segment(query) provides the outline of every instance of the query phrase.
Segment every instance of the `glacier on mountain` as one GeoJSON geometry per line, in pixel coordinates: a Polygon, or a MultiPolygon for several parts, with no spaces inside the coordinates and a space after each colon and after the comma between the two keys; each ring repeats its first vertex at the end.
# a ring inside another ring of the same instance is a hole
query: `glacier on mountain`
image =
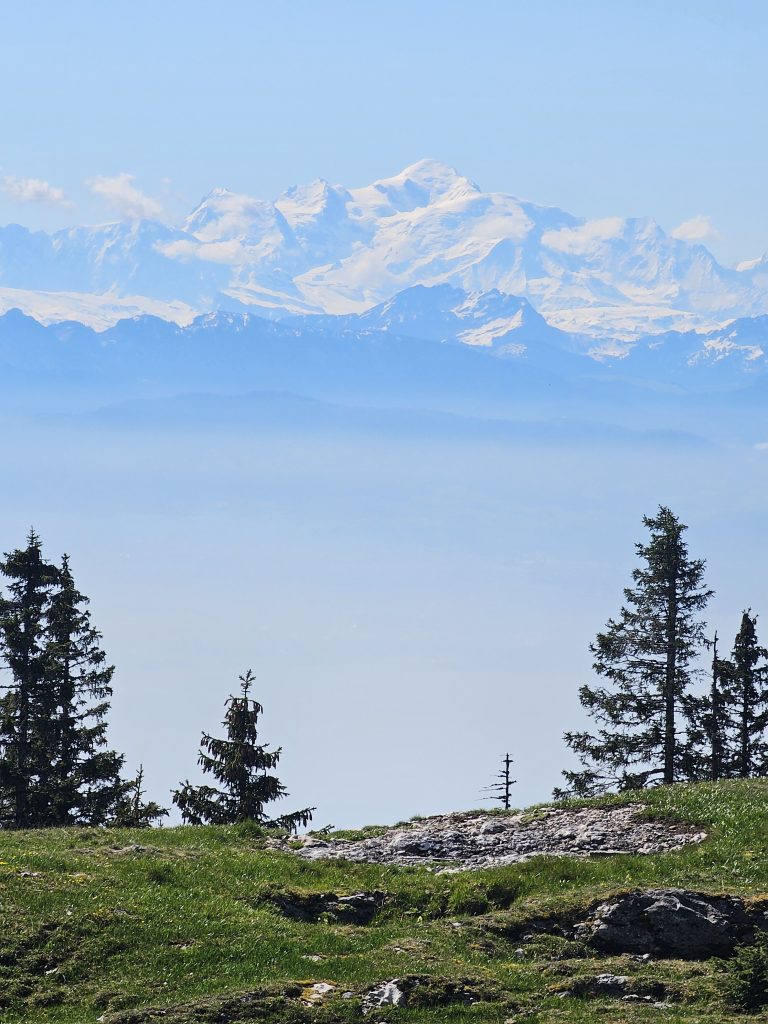
{"type": "MultiPolygon", "coordinates": [[[[0,229],[0,312],[16,306],[47,321],[73,318],[96,327],[118,320],[128,308],[187,323],[196,312],[253,310],[261,315],[363,314],[415,286],[449,286],[470,293],[500,293],[528,302],[510,316],[540,314],[556,329],[593,338],[630,341],[648,333],[720,329],[730,320],[768,313],[768,259],[746,260],[733,269],[721,266],[705,246],[666,233],[653,219],[609,217],[590,220],[501,193],[484,193],[473,181],[438,161],[422,160],[394,176],[352,190],[320,180],[288,189],[273,202],[218,188],[209,193],[178,228],[146,219],[67,229],[48,235],[11,224],[0,229]]],[[[484,345],[504,332],[505,323],[478,320],[463,340],[484,345]]]]}

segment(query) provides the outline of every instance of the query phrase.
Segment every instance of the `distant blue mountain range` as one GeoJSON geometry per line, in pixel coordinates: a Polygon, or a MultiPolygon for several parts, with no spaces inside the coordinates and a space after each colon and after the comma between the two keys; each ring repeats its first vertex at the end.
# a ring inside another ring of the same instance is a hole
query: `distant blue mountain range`
{"type": "Polygon", "coordinates": [[[473,296],[451,286],[413,287],[363,314],[297,316],[274,321],[246,313],[211,313],[184,327],[149,315],[125,319],[102,332],[73,321],[45,326],[15,310],[0,317],[0,394],[6,411],[31,411],[36,415],[98,413],[106,422],[151,421],[158,427],[192,425],[196,414],[209,425],[218,420],[234,425],[299,422],[325,429],[334,423],[356,428],[434,430],[498,437],[523,437],[533,422],[538,436],[595,436],[611,427],[612,436],[741,437],[755,435],[768,386],[763,344],[768,341],[768,317],[741,319],[722,332],[671,332],[642,339],[618,355],[586,351],[573,337],[549,325],[526,301],[496,291],[473,296]],[[118,402],[113,414],[103,411],[118,402]]]}

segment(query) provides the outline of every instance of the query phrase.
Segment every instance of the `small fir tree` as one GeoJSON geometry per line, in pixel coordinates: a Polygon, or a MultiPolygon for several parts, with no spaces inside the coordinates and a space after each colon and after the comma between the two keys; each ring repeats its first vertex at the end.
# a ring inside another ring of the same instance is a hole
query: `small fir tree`
{"type": "Polygon", "coordinates": [[[722,685],[724,677],[727,677],[729,665],[718,657],[718,636],[716,631],[712,643],[712,657],[709,695],[703,719],[709,742],[709,778],[714,782],[723,777],[726,770],[726,748],[728,724],[728,714],[722,685]]]}
{"type": "Polygon", "coordinates": [[[724,675],[724,696],[732,723],[729,773],[732,777],[743,778],[765,775],[768,767],[768,745],[765,740],[765,732],[768,725],[768,651],[759,644],[757,636],[757,616],[751,615],[751,608],[743,612],[740,628],[735,638],[728,669],[724,675]]]}
{"type": "Polygon", "coordinates": [[[137,828],[146,828],[151,826],[169,813],[167,809],[162,807],[154,801],[145,801],[144,776],[143,764],[139,766],[136,776],[126,785],[124,794],[116,808],[114,817],[107,823],[116,827],[137,828]]]}
{"type": "Polygon", "coordinates": [[[704,587],[705,562],[690,557],[683,535],[686,528],[668,508],[660,507],[656,516],[642,519],[651,536],[646,544],[635,545],[641,565],[632,572],[633,585],[624,590],[625,603],[617,620],[611,619],[591,647],[595,672],[607,682],[603,687],[582,686],[579,693],[580,702],[597,726],[596,731],[567,732],[564,739],[582,762],[582,770],[563,772],[568,788],[556,790],[555,796],[588,796],[614,789],[640,788],[655,783],[672,784],[681,773],[688,755],[686,736],[679,729],[692,677],[691,662],[704,642],[704,624],[699,617],[713,592],[704,587]]]}
{"type": "Polygon", "coordinates": [[[241,695],[228,698],[224,723],[227,739],[216,738],[203,733],[198,761],[204,773],[212,775],[222,787],[192,786],[188,780],[173,795],[173,802],[180,808],[184,821],[191,824],[226,824],[251,821],[267,826],[295,830],[309,822],[315,808],[307,808],[270,819],[264,809],[266,805],[288,795],[286,788],[272,772],[278,765],[282,748],[271,751],[257,742],[258,717],[263,713],[263,707],[249,696],[254,677],[250,670],[240,677],[241,695]]]}
{"type": "Polygon", "coordinates": [[[45,696],[46,676],[47,616],[53,589],[58,579],[57,569],[43,558],[40,539],[33,529],[29,531],[26,547],[6,553],[0,563],[0,572],[6,579],[7,596],[0,598],[0,655],[8,671],[9,679],[0,698],[0,827],[22,828],[43,824],[39,817],[50,772],[50,750],[46,740],[49,727],[50,704],[45,696]]]}
{"type": "Polygon", "coordinates": [[[682,755],[683,777],[689,780],[716,780],[729,776],[731,723],[726,692],[726,682],[730,677],[732,666],[730,661],[720,658],[718,648],[719,637],[715,632],[713,640],[705,642],[712,651],[708,692],[700,695],[687,694],[684,704],[684,711],[687,722],[687,740],[682,755]]]}
{"type": "Polygon", "coordinates": [[[516,780],[511,778],[511,765],[513,761],[507,753],[502,760],[502,767],[495,777],[499,780],[483,790],[493,793],[487,799],[500,802],[505,810],[509,810],[511,806],[511,786],[516,784],[516,780]]]}

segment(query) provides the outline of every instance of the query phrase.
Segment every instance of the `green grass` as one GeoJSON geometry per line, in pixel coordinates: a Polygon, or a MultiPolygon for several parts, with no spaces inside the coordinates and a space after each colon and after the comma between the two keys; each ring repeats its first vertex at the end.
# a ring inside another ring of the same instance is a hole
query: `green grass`
{"type": "MultiPolygon", "coordinates": [[[[429,1005],[377,1012],[367,1020],[476,1024],[503,1024],[504,1020],[594,1022],[662,1020],[712,1023],[745,1019],[729,1010],[718,993],[715,964],[668,962],[640,964],[628,957],[598,958],[571,942],[547,936],[525,945],[525,957],[517,957],[515,933],[531,918],[587,906],[598,897],[638,886],[674,885],[761,899],[768,897],[768,782],[683,785],[642,794],[651,816],[701,826],[710,836],[704,844],[657,857],[621,856],[588,860],[539,858],[518,866],[439,876],[426,870],[336,862],[307,862],[288,854],[265,851],[260,830],[242,827],[189,827],[143,831],[80,829],[9,833],[0,835],[0,1002],[2,1023],[33,1022],[146,1021],[145,1007],[166,1007],[165,1022],[271,1020],[287,1023],[360,1020],[359,999],[333,998],[321,1008],[306,1008],[295,996],[304,984],[325,980],[356,993],[378,982],[406,974],[433,977],[437,1001],[445,984],[464,979],[481,999],[473,1005],[429,1005]],[[366,926],[288,920],[269,898],[284,891],[351,893],[361,889],[386,891],[390,899],[374,922],[366,926]],[[660,1010],[615,1000],[560,998],[558,994],[574,977],[611,971],[670,985],[679,999],[670,1009],[660,1010]],[[259,992],[250,1003],[223,999],[259,992]]],[[[633,802],[626,796],[606,802],[633,802]]]]}

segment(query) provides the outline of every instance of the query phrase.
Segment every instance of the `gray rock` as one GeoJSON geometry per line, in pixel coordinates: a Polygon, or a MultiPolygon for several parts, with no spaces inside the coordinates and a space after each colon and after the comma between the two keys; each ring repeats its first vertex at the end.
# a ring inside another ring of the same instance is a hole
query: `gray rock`
{"type": "Polygon", "coordinates": [[[346,924],[364,925],[370,923],[378,911],[386,902],[387,894],[380,891],[360,892],[345,896],[340,896],[333,892],[315,893],[302,893],[290,890],[270,893],[266,898],[273,904],[287,917],[296,920],[315,922],[323,918],[346,924]]]}
{"type": "Polygon", "coordinates": [[[323,1003],[328,996],[335,991],[336,987],[334,984],[323,982],[317,982],[309,985],[304,991],[302,995],[302,1001],[305,1005],[314,1006],[323,1003]]]}
{"type": "Polygon", "coordinates": [[[468,1005],[481,1001],[498,1001],[500,995],[498,989],[478,978],[450,978],[420,975],[403,975],[380,984],[364,993],[361,1006],[364,1015],[387,1006],[406,1006],[410,1009],[439,1007],[459,1004],[468,1005]]]}
{"type": "Polygon", "coordinates": [[[609,973],[602,973],[598,975],[582,977],[575,980],[563,994],[569,996],[596,998],[616,998],[629,1002],[654,1002],[668,995],[664,983],[643,979],[633,979],[628,976],[609,973]]]}
{"type": "Polygon", "coordinates": [[[602,952],[614,954],[649,954],[655,957],[698,959],[729,956],[737,944],[754,941],[754,924],[741,899],[729,896],[713,896],[681,889],[656,889],[625,894],[599,905],[588,920],[575,925],[575,936],[602,952]]]}
{"type": "Polygon", "coordinates": [[[691,828],[639,819],[638,813],[646,809],[642,804],[619,807],[571,809],[567,807],[546,808],[532,816],[519,812],[506,815],[467,812],[437,816],[393,827],[379,835],[352,841],[303,837],[300,849],[294,849],[296,840],[271,842],[273,846],[312,860],[329,857],[353,861],[407,865],[436,865],[438,870],[448,872],[512,864],[540,855],[590,857],[632,853],[650,854],[669,851],[704,839],[706,835],[691,828]]]}
{"type": "Polygon", "coordinates": [[[362,1002],[362,1014],[366,1015],[385,1006],[406,1006],[407,998],[406,992],[400,986],[399,979],[392,979],[370,990],[364,994],[362,1002]]]}
{"type": "Polygon", "coordinates": [[[598,993],[602,993],[616,995],[625,993],[628,989],[630,984],[630,980],[628,976],[604,973],[597,976],[593,979],[594,989],[598,993]]]}

